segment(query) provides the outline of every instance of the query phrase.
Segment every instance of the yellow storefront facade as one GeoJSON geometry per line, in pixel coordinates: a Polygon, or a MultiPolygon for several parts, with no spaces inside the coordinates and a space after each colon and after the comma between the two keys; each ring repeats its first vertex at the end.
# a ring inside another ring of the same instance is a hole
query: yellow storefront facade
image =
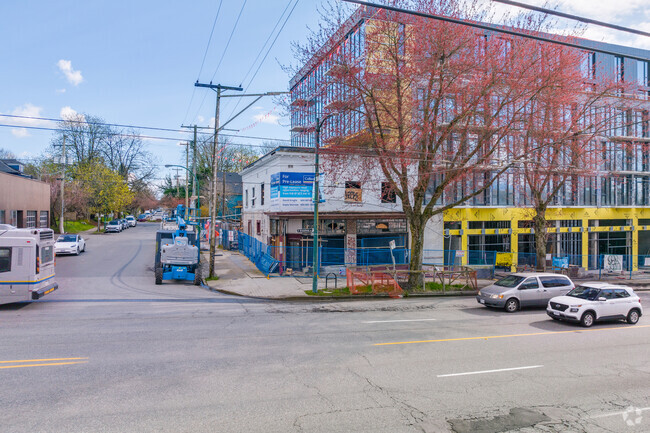
{"type": "MultiPolygon", "coordinates": [[[[650,208],[600,208],[556,207],[547,209],[547,221],[551,222],[546,232],[560,244],[562,238],[571,237],[580,248],[579,254],[572,254],[578,259],[576,264],[586,270],[590,267],[589,259],[603,254],[598,245],[603,234],[614,234],[620,241],[624,240],[626,255],[636,257],[643,255],[650,250],[650,208]],[[560,222],[571,222],[570,226],[561,226],[560,222]]],[[[508,242],[503,242],[495,249],[497,266],[510,266],[513,272],[518,268],[520,259],[520,238],[525,236],[531,239],[535,234],[529,223],[534,215],[534,210],[528,208],[506,207],[476,207],[474,208],[456,208],[445,211],[444,220],[446,229],[444,233],[445,237],[456,241],[448,243],[462,251],[471,251],[470,238],[478,236],[488,236],[505,238],[508,242]],[[489,226],[509,225],[509,228],[473,228],[482,224],[489,226]]],[[[469,254],[460,255],[463,265],[469,264],[469,254]]],[[[632,270],[638,270],[639,260],[632,260],[632,270]]],[[[548,251],[553,255],[565,255],[565,251],[548,251]]],[[[481,247],[485,248],[485,241],[481,247]]]]}

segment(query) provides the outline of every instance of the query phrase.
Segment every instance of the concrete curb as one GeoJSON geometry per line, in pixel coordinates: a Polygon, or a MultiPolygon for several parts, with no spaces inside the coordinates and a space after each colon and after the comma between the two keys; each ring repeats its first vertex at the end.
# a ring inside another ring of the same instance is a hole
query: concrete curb
{"type": "Polygon", "coordinates": [[[253,299],[257,299],[275,301],[308,302],[331,301],[337,300],[346,301],[360,301],[369,300],[387,299],[431,298],[470,297],[476,296],[476,293],[463,293],[427,294],[419,293],[406,296],[399,298],[392,298],[386,294],[379,295],[335,296],[311,296],[307,295],[301,296],[274,297],[254,296],[245,295],[224,289],[212,287],[207,284],[202,284],[211,291],[244,298],[253,299]]]}

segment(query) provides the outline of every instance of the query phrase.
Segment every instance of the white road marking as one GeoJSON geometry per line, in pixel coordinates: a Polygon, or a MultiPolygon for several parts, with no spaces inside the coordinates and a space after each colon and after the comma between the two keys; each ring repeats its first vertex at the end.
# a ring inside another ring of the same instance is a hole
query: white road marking
{"type": "Polygon", "coordinates": [[[596,415],[589,417],[592,419],[604,418],[608,417],[617,416],[621,416],[627,413],[636,412],[642,412],[650,410],[650,406],[645,408],[631,408],[625,411],[596,415]]]}
{"type": "Polygon", "coordinates": [[[470,372],[439,375],[437,375],[438,378],[449,377],[461,376],[470,375],[483,374],[503,372],[519,370],[532,369],[545,367],[542,365],[536,365],[534,366],[529,366],[510,368],[490,370],[470,372]]]}
{"type": "Polygon", "coordinates": [[[413,319],[411,320],[394,320],[374,321],[364,321],[363,323],[369,324],[378,323],[387,323],[408,322],[413,322],[430,321],[434,321],[437,319],[413,319]]]}

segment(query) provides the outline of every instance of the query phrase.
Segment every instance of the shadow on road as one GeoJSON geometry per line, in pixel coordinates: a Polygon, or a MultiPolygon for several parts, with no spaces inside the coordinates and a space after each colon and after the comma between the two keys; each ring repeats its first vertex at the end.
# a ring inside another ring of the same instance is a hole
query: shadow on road
{"type": "MultiPolygon", "coordinates": [[[[117,298],[113,299],[51,299],[38,301],[38,303],[114,303],[118,302],[125,303],[218,303],[272,303],[273,301],[257,299],[237,298],[229,298],[225,299],[217,298],[188,298],[190,299],[162,298],[140,299],[134,298],[117,298]]],[[[24,304],[28,305],[29,303],[24,304]]]]}
{"type": "Polygon", "coordinates": [[[498,317],[531,316],[539,315],[542,311],[545,315],[545,309],[537,308],[525,308],[515,313],[508,313],[502,309],[493,308],[481,306],[469,308],[461,308],[460,311],[473,315],[483,317],[498,317]]]}
{"type": "Polygon", "coordinates": [[[0,305],[0,311],[17,311],[31,304],[31,302],[18,302],[16,303],[6,304],[0,305]]]}

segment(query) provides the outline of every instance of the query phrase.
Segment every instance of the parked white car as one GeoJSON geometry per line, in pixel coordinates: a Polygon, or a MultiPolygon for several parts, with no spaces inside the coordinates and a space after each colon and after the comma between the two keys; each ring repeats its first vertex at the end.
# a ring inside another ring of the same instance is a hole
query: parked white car
{"type": "Polygon", "coordinates": [[[63,234],[58,237],[54,245],[54,250],[56,255],[67,254],[72,254],[79,255],[80,252],[85,252],[86,247],[86,243],[82,236],[75,234],[63,234]]]}
{"type": "Polygon", "coordinates": [[[137,223],[137,221],[135,217],[131,215],[130,215],[125,218],[130,227],[136,227],[137,223]]]}
{"type": "Polygon", "coordinates": [[[581,323],[585,327],[591,327],[596,321],[615,320],[625,320],[630,324],[636,324],[643,313],[640,299],[629,286],[615,285],[602,282],[590,282],[581,284],[564,296],[555,297],[550,300],[547,307],[547,314],[555,320],[563,320],[581,323]]]}

